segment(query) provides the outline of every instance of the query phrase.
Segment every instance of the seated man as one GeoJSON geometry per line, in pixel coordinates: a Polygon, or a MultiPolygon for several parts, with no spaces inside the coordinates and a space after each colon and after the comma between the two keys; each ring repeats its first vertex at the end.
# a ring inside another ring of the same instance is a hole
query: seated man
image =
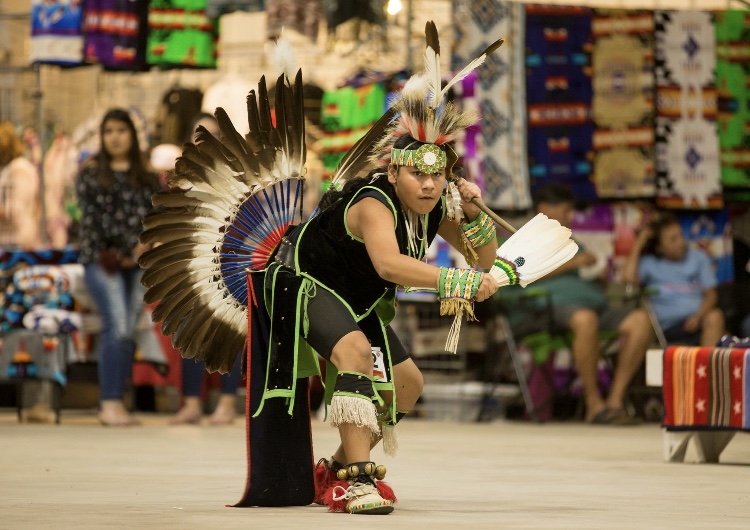
{"type": "MultiPolygon", "coordinates": [[[[624,409],[623,399],[630,381],[641,365],[653,336],[653,329],[646,312],[642,309],[608,308],[603,287],[598,281],[582,279],[578,269],[594,264],[597,258],[581,247],[577,255],[559,268],[534,284],[547,290],[551,294],[553,324],[572,331],[572,355],[583,386],[587,422],[599,424],[617,424],[632,423],[624,409]],[[617,330],[621,346],[618,354],[617,365],[609,394],[606,398],[600,395],[597,380],[597,369],[600,353],[599,329],[617,330]]],[[[536,211],[556,220],[566,227],[569,223],[574,209],[574,196],[565,186],[552,184],[538,189],[533,201],[536,211]]]]}

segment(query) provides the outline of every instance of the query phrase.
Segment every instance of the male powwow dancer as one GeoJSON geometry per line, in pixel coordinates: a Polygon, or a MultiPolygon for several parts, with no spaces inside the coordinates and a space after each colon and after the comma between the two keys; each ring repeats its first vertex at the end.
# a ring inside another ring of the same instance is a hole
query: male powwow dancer
{"type": "MultiPolygon", "coordinates": [[[[389,325],[395,314],[395,296],[398,285],[436,289],[443,313],[457,315],[447,349],[455,349],[461,317],[473,318],[473,303],[491,297],[500,285],[523,282],[524,259],[506,259],[498,254],[494,222],[475,203],[482,201],[479,187],[452,174],[457,157],[450,145],[459,133],[478,118],[444,101],[448,89],[477,66],[503,42],[499,40],[442,88],[438,36],[434,23],[426,23],[425,73],[412,77],[393,106],[343,158],[330,189],[309,221],[297,224],[305,158],[302,77],[282,74],[276,82],[274,123],[264,79],[248,98],[250,133],[242,139],[220,108],[216,114],[222,133],[221,141],[201,130],[197,145],[187,144],[169,184],[171,192],[156,194],[153,203],[163,209],[145,219],[142,241],[163,243],[142,257],[148,303],[160,301],[153,314],[184,356],[204,359],[209,370],[229,371],[238,350],[247,342],[248,411],[248,483],[240,506],[306,505],[314,501],[328,505],[329,510],[361,514],[388,514],[394,509],[395,494],[383,481],[386,466],[371,461],[370,450],[383,439],[385,454],[396,453],[395,425],[415,403],[422,389],[422,376],[389,325]],[[319,373],[318,354],[327,360],[326,394],[331,424],[338,428],[341,444],[329,459],[320,459],[314,471],[306,377],[319,373]],[[464,254],[473,268],[434,267],[422,261],[429,245],[438,234],[464,254]]],[[[544,253],[547,268],[555,260],[544,253]]]]}

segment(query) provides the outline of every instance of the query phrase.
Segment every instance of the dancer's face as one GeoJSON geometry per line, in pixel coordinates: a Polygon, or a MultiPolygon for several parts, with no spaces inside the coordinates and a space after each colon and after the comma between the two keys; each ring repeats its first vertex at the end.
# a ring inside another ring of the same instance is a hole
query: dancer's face
{"type": "Polygon", "coordinates": [[[402,205],[419,214],[427,214],[434,208],[440,199],[446,182],[445,171],[427,174],[420,171],[414,166],[396,166],[391,164],[388,171],[388,179],[394,187],[402,205]]]}

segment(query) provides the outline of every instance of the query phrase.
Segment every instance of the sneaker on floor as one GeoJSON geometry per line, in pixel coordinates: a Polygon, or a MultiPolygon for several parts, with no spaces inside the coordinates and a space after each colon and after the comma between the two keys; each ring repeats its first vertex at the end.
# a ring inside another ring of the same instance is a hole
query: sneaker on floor
{"type": "Polygon", "coordinates": [[[375,515],[383,515],[391,513],[394,510],[393,501],[387,500],[382,497],[376,487],[372,484],[359,482],[353,482],[346,490],[341,486],[335,486],[333,492],[334,500],[347,499],[346,511],[352,514],[375,515]]]}

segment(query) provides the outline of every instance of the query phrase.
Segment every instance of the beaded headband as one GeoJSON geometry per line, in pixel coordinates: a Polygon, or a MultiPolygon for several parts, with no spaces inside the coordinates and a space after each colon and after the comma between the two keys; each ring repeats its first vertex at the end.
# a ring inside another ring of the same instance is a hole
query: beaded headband
{"type": "Polygon", "coordinates": [[[391,163],[401,166],[410,166],[417,167],[421,172],[429,174],[437,173],[446,168],[447,164],[447,158],[446,153],[435,144],[423,144],[417,150],[392,148],[390,158],[391,163]]]}

